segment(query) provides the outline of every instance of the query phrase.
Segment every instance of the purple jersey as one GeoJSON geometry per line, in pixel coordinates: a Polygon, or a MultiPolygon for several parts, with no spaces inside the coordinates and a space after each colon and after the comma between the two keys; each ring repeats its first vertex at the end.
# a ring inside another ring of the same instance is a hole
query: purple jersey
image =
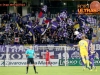
{"type": "Polygon", "coordinates": [[[94,59],[96,54],[96,52],[92,53],[91,54],[89,57],[89,59],[94,59]]]}
{"type": "Polygon", "coordinates": [[[90,57],[91,53],[91,43],[92,43],[89,39],[88,44],[88,54],[90,57]]]}
{"type": "Polygon", "coordinates": [[[92,43],[89,39],[88,46],[88,51],[89,59],[94,59],[96,52],[92,53],[91,52],[91,45],[92,43]]]}

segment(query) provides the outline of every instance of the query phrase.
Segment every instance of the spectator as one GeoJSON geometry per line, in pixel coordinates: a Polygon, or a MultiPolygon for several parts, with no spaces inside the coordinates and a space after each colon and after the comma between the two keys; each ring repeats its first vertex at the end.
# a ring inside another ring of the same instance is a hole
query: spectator
{"type": "Polygon", "coordinates": [[[50,12],[48,12],[47,17],[47,18],[51,18],[50,12]]]}
{"type": "Polygon", "coordinates": [[[100,29],[100,19],[98,25],[99,27],[100,29]]]}
{"type": "Polygon", "coordinates": [[[27,38],[27,43],[29,44],[33,44],[33,36],[31,36],[27,38]]]}
{"type": "Polygon", "coordinates": [[[87,34],[88,39],[91,40],[92,40],[92,33],[91,35],[90,30],[87,34]]]}
{"type": "Polygon", "coordinates": [[[55,44],[58,44],[59,43],[58,38],[58,36],[55,36],[54,41],[55,44]]]}
{"type": "Polygon", "coordinates": [[[74,35],[72,34],[70,38],[70,43],[74,43],[74,35]]]}
{"type": "MultiPolygon", "coordinates": [[[[39,16],[38,15],[38,11],[36,11],[36,14],[33,10],[31,14],[31,19],[27,20],[26,23],[23,23],[21,15],[15,13],[13,14],[8,14],[4,12],[2,16],[2,24],[0,30],[0,32],[4,32],[1,34],[0,35],[0,44],[12,44],[10,43],[15,44],[13,43],[18,44],[33,44],[35,42],[37,44],[64,44],[69,43],[67,44],[73,43],[77,43],[80,39],[81,38],[76,38],[76,35],[74,35],[74,32],[77,30],[82,33],[83,32],[85,32],[90,40],[92,40],[93,30],[93,28],[92,27],[84,27],[83,29],[83,23],[80,18],[82,17],[80,15],[78,18],[73,10],[72,17],[71,16],[64,19],[62,18],[59,19],[59,14],[61,13],[58,13],[54,19],[58,25],[59,26],[54,25],[55,28],[52,27],[53,23],[52,24],[51,19],[49,25],[47,28],[47,24],[43,22],[44,23],[40,26],[43,27],[44,27],[44,32],[45,30],[46,28],[46,31],[44,35],[41,35],[43,32],[40,27],[39,29],[38,17],[37,19],[34,18],[39,16]],[[74,26],[74,24],[78,24],[79,23],[81,27],[79,29],[75,29],[74,26]],[[33,37],[35,37],[35,40],[33,40],[33,37]],[[31,22],[31,24],[27,24],[30,22],[31,22]],[[15,18],[14,19],[14,20],[11,19],[15,18]],[[74,20],[74,21],[72,20],[73,18],[74,20]],[[87,31],[85,31],[86,29],[87,29],[87,31]],[[32,29],[33,33],[31,31],[32,29]],[[30,21],[33,20],[35,21],[30,21]],[[87,28],[89,28],[89,31],[88,29],[87,28]],[[76,19],[77,17],[77,21],[76,19]],[[57,18],[57,22],[56,20],[57,18]],[[68,21],[69,20],[71,21],[68,21]]],[[[49,11],[48,14],[46,18],[44,18],[44,20],[47,18],[50,18],[51,15],[49,11]]],[[[100,27],[100,22],[98,24],[100,27]]],[[[88,23],[84,24],[87,25],[87,24],[88,23]]]]}
{"type": "Polygon", "coordinates": [[[41,44],[41,35],[38,33],[36,36],[36,37],[38,40],[37,39],[37,44],[41,44]]]}
{"type": "Polygon", "coordinates": [[[34,11],[32,11],[31,16],[31,20],[33,20],[34,21],[36,16],[34,11]]]}
{"type": "Polygon", "coordinates": [[[35,15],[36,17],[36,22],[38,19],[38,14],[39,14],[37,10],[35,15]]]}

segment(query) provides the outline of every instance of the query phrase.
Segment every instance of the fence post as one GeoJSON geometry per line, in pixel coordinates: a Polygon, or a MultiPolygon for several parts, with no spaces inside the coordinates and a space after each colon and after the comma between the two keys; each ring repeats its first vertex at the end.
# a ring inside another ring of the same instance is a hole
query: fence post
{"type": "Polygon", "coordinates": [[[66,51],[67,53],[66,46],[64,46],[65,54],[65,67],[67,64],[66,63],[67,59],[67,55],[66,51]]]}
{"type": "Polygon", "coordinates": [[[5,62],[5,66],[8,66],[9,64],[9,62],[6,64],[6,61],[9,61],[9,54],[8,55],[9,51],[9,46],[11,45],[6,45],[6,57],[5,62]]]}

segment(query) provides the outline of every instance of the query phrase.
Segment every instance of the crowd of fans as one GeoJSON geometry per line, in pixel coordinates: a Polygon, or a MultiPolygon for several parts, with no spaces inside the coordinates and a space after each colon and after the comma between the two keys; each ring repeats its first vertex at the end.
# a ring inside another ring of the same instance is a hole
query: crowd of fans
{"type": "MultiPolygon", "coordinates": [[[[23,23],[22,18],[23,17],[19,14],[14,14],[16,13],[10,14],[6,14],[8,13],[4,12],[1,17],[0,35],[0,42],[1,46],[3,44],[35,44],[33,43],[38,44],[68,44],[72,43],[70,44],[76,43],[81,39],[76,37],[78,36],[74,35],[74,33],[76,30],[73,25],[69,25],[69,24],[64,28],[59,26],[55,29],[52,29],[52,27],[49,27],[44,34],[45,35],[41,35],[41,34],[38,30],[34,29],[33,28],[34,33],[34,35],[29,32],[29,30],[26,25],[29,23],[23,23]]],[[[32,25],[33,27],[34,28],[39,20],[38,19],[38,12],[35,13],[33,10],[30,16],[30,20],[32,21],[32,25]]],[[[79,21],[77,18],[76,14],[74,13],[71,14],[71,15],[66,18],[65,22],[67,23],[69,19],[72,19],[73,23],[74,24],[76,23],[77,25],[79,21]]],[[[87,29],[89,29],[86,34],[89,39],[92,40],[93,32],[93,30],[91,26],[87,29]]],[[[83,28],[81,27],[77,30],[79,31],[82,33],[83,33],[83,28]]],[[[47,18],[50,17],[50,11],[48,15],[47,13],[47,18]]],[[[47,24],[43,24],[44,28],[46,25],[47,24]]]]}

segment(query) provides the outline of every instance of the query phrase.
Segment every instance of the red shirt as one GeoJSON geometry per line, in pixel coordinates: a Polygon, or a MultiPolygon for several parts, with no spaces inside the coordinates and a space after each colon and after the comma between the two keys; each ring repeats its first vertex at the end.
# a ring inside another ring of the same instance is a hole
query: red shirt
{"type": "Polygon", "coordinates": [[[46,52],[45,57],[48,58],[50,57],[49,52],[46,52]]]}
{"type": "Polygon", "coordinates": [[[44,17],[43,16],[43,12],[40,12],[38,16],[40,18],[44,17]]]}

